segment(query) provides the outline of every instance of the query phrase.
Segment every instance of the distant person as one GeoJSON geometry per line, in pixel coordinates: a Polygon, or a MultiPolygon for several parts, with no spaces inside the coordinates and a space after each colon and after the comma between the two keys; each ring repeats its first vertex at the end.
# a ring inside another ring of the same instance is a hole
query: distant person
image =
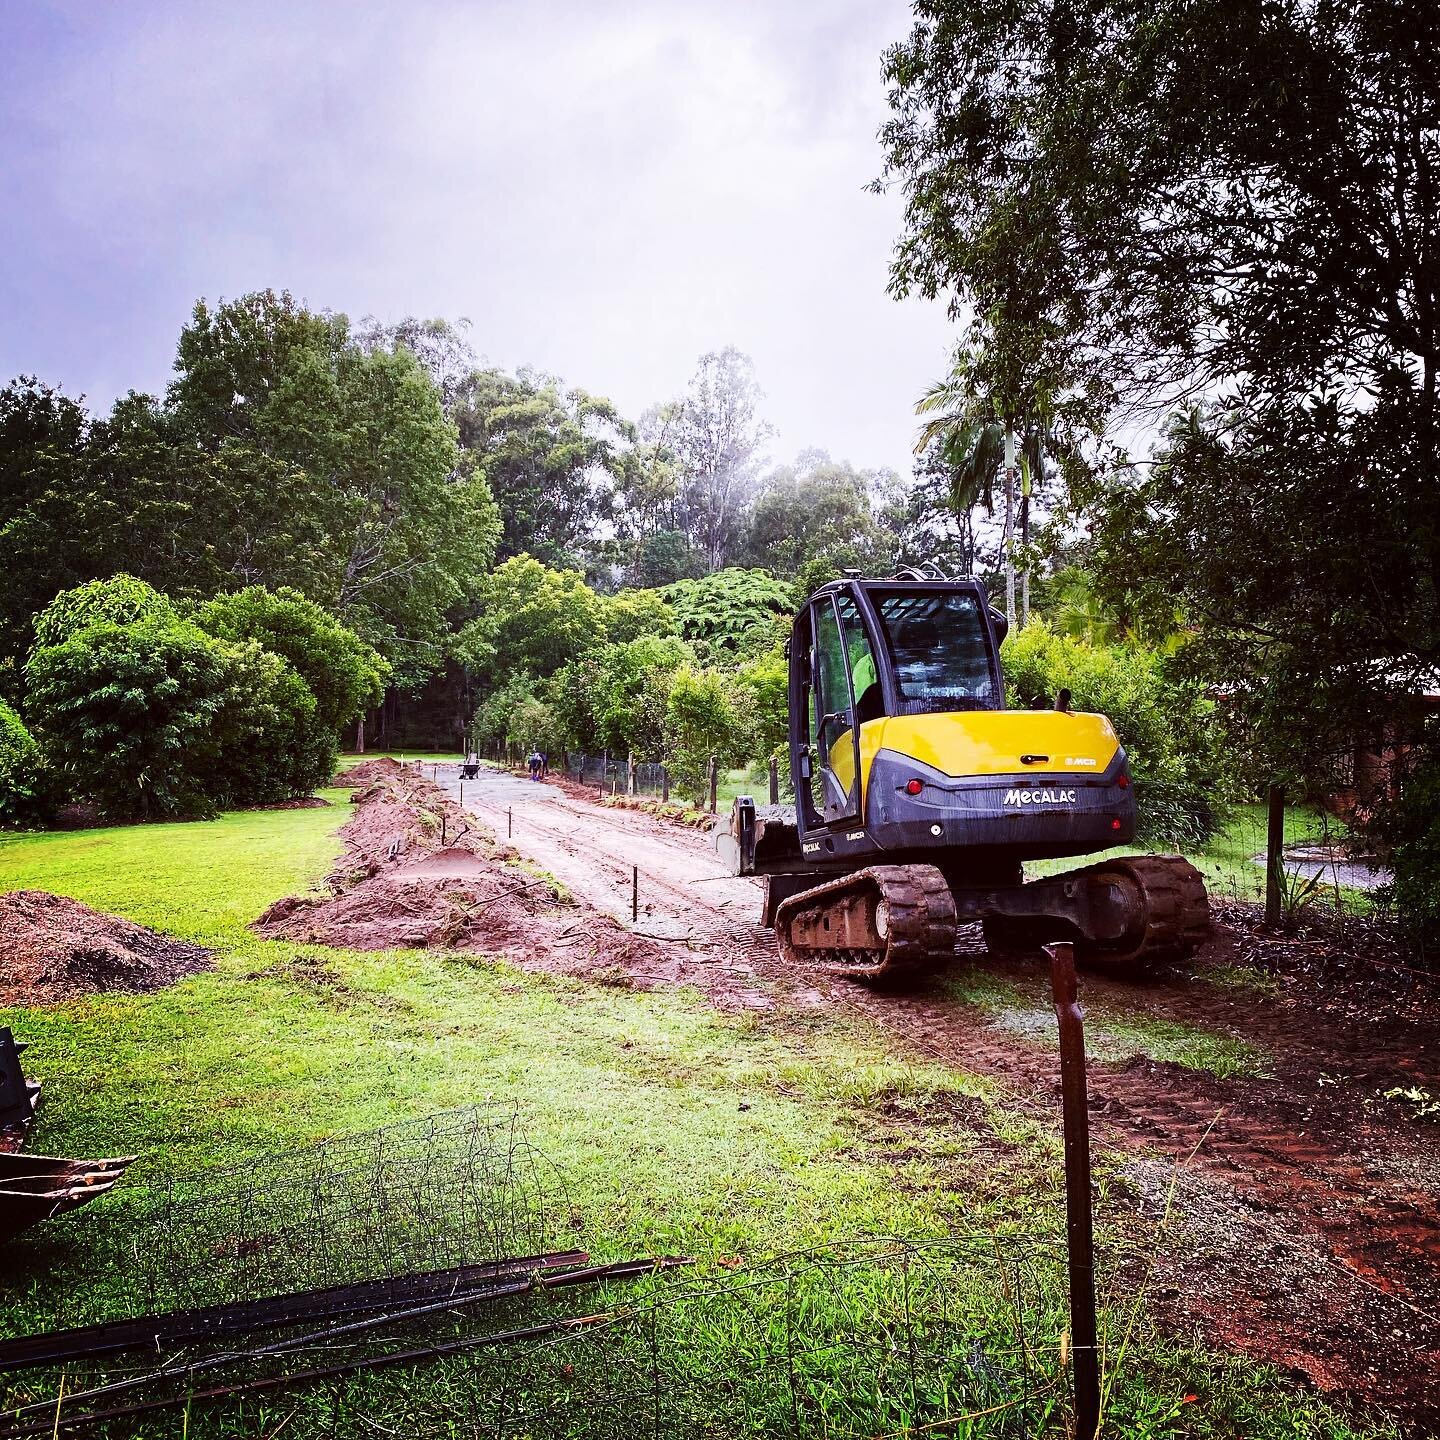
{"type": "Polygon", "coordinates": [[[538,781],[541,777],[544,767],[544,757],[538,750],[531,753],[528,761],[530,776],[532,780],[538,781]]]}

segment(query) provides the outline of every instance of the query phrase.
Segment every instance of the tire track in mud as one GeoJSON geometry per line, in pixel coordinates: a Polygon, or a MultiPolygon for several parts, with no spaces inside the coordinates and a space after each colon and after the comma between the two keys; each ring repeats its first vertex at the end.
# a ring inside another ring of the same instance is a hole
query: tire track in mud
{"type": "MultiPolygon", "coordinates": [[[[1440,1160],[1432,1136],[1367,1112],[1376,1074],[1395,1074],[1396,1046],[1350,1025],[1318,1031],[1260,998],[1248,1028],[1243,1005],[1217,1000],[1209,1015],[1191,976],[1181,973],[1133,990],[1096,980],[1108,1004],[1252,1035],[1279,1053],[1301,1057],[1274,1080],[1224,1079],[1138,1057],[1122,1064],[1090,1063],[1092,1122],[1097,1138],[1132,1155],[1140,1166],[1182,1164],[1186,1200],[1201,1246],[1171,1255],[1174,1318],[1316,1382],[1402,1411],[1427,1429],[1440,1420],[1440,1160]],[[1371,1081],[1313,1088],[1325,1067],[1371,1081]]],[[[638,863],[649,912],[687,928],[682,960],[666,983],[696,984],[723,1002],[738,992],[714,972],[731,971],[747,978],[740,1004],[764,1003],[778,1011],[827,1008],[861,1018],[891,1040],[930,1060],[996,1079],[1018,1104],[1052,1127],[1059,1107],[1056,1052],[995,1024],[987,1014],[932,985],[908,991],[876,991],[831,976],[798,976],[780,964],[771,933],[758,926],[759,887],[726,875],[706,839],[635,811],[599,807],[548,786],[544,801],[525,782],[503,777],[476,810],[503,834],[506,801],[517,806],[516,845],[598,907],[628,922],[630,866],[638,863]]],[[[1037,1009],[1049,1003],[1043,977],[1027,976],[1024,985],[1037,1009]]],[[[973,959],[984,947],[966,931],[960,948],[973,959]]]]}

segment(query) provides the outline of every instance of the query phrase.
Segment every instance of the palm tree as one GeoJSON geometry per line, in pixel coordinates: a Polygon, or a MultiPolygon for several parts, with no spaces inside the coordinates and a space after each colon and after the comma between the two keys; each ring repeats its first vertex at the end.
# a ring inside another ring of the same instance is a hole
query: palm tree
{"type": "MultiPolygon", "coordinates": [[[[1016,618],[1016,576],[1014,559],[1017,499],[1022,547],[1028,545],[1030,500],[1044,480],[1044,456],[1052,441],[1048,431],[1040,424],[1025,425],[1018,445],[1015,418],[995,419],[995,407],[979,398],[969,382],[963,357],[946,378],[932,385],[916,405],[916,414],[929,417],[921,427],[915,448],[918,453],[935,444],[950,469],[952,503],[961,515],[980,503],[993,515],[996,475],[1003,477],[1004,519],[1003,544],[1007,619],[1013,624],[1016,618]]],[[[1022,580],[1022,624],[1029,620],[1029,572],[1027,567],[1022,580]]]]}

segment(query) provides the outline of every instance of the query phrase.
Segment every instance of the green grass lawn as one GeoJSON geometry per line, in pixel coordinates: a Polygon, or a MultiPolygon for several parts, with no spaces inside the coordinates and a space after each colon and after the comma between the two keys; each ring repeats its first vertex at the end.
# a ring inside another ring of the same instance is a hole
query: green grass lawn
{"type": "MultiPolygon", "coordinates": [[[[140,1153],[127,1188],[138,1198],[149,1180],[488,1099],[519,1102],[530,1139],[567,1172],[582,1242],[603,1259],[659,1250],[692,1254],[710,1268],[721,1256],[755,1257],[862,1233],[920,1236],[1031,1231],[1055,1241],[1063,1233],[1056,1144],[973,1076],[888,1055],[879,1034],[834,1018],[725,1013],[688,991],[643,993],[523,971],[494,958],[424,952],[353,953],[257,939],[245,927],[269,902],[317,882],[337,855],[347,791],[330,792],[331,808],[242,812],[207,821],[0,838],[0,889],[46,888],[216,949],[216,968],[151,996],[102,995],[0,1016],[32,1045],[25,1063],[46,1085],[32,1148],[58,1154],[140,1153]]],[[[1154,1333],[1142,1315],[1112,1395],[1116,1435],[1347,1436],[1358,1432],[1269,1373],[1154,1333]]],[[[0,1280],[0,1326],[13,1333],[57,1321],[56,1296],[67,1296],[69,1318],[123,1310],[133,1301],[93,1272],[92,1247],[124,1246],[127,1203],[118,1195],[32,1232],[14,1245],[0,1280]]],[[[1109,1161],[1100,1168],[1106,1256],[1154,1240],[1111,1218],[1103,1197],[1124,1180],[1109,1161]]],[[[1005,1328],[1003,1292],[994,1273],[968,1297],[978,1327],[1005,1328]]],[[[1118,1297],[1108,1322],[1121,1327],[1136,1303],[1118,1297]]],[[[1047,1262],[1047,1294],[1060,1295],[1058,1262],[1047,1262]]],[[[966,1433],[1006,1434],[1003,1416],[966,1433]]]]}

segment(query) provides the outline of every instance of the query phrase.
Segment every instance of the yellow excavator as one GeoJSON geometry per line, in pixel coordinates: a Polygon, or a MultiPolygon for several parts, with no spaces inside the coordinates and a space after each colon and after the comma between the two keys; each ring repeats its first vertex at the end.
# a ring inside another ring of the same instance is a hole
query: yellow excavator
{"type": "Polygon", "coordinates": [[[797,804],[757,806],[751,797],[738,797],[719,846],[736,874],[765,877],[764,923],[773,927],[786,960],[871,981],[935,968],[952,958],[959,923],[981,921],[991,950],[1021,954],[1053,940],[1071,940],[1082,963],[1132,969],[1189,955],[1209,930],[1208,898],[1199,871],[1179,856],[1125,856],[1026,881],[1022,862],[1087,855],[1125,845],[1135,837],[1136,801],[1125,753],[1105,716],[1072,711],[1067,690],[1047,709],[1006,709],[1000,651],[1008,626],[979,581],[909,569],[890,579],[845,578],[817,589],[798,613],[789,642],[789,757],[797,804]]]}

